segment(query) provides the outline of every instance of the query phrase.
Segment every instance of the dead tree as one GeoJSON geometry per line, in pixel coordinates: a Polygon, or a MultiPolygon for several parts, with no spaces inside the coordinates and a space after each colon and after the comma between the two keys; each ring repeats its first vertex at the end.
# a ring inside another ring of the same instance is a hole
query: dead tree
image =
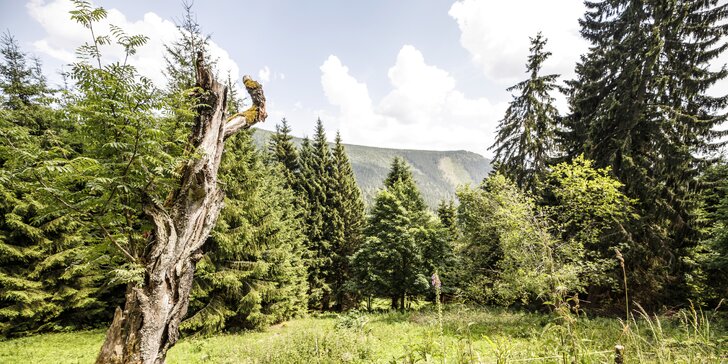
{"type": "Polygon", "coordinates": [[[198,115],[188,141],[195,151],[183,168],[179,185],[162,206],[151,201],[145,204],[144,213],[154,225],[153,237],[141,260],[145,267],[145,280],[140,286],[130,285],[127,289],[124,309],[117,308],[111,325],[107,332],[105,341],[97,358],[96,363],[128,363],[160,364],[165,362],[166,353],[178,340],[180,323],[187,313],[190,292],[196,264],[203,256],[202,247],[215,223],[223,204],[224,195],[217,184],[217,176],[226,138],[267,118],[265,107],[265,98],[260,84],[247,76],[242,79],[252,101],[252,105],[249,109],[230,118],[226,117],[227,89],[215,79],[209,68],[203,62],[202,54],[198,53],[196,66],[199,103],[198,115]]]}

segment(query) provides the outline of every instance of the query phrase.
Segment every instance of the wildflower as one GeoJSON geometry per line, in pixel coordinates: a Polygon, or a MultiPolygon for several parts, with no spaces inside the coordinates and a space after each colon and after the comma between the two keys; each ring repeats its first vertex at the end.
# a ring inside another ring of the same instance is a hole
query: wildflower
{"type": "Polygon", "coordinates": [[[432,278],[431,276],[432,285],[434,288],[439,289],[441,288],[441,282],[439,277],[437,273],[433,273],[432,278]]]}

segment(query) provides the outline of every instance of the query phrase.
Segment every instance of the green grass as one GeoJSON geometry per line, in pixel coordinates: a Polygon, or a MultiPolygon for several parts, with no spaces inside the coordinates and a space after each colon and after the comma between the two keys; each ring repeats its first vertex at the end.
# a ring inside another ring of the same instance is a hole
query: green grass
{"type": "MultiPolygon", "coordinates": [[[[494,309],[451,306],[445,310],[443,322],[444,334],[440,337],[436,313],[427,309],[403,313],[396,312],[369,314],[324,315],[293,320],[270,328],[264,332],[251,332],[203,337],[186,337],[169,352],[167,363],[356,363],[369,362],[498,363],[517,362],[556,363],[571,362],[575,356],[578,363],[613,363],[613,347],[617,344],[625,345],[627,362],[690,363],[715,363],[728,362],[725,326],[720,327],[701,312],[689,311],[668,318],[636,317],[627,327],[617,319],[580,317],[569,332],[550,315],[494,309]]],[[[0,363],[89,363],[93,361],[103,338],[103,331],[82,332],[40,335],[0,342],[0,363]]]]}

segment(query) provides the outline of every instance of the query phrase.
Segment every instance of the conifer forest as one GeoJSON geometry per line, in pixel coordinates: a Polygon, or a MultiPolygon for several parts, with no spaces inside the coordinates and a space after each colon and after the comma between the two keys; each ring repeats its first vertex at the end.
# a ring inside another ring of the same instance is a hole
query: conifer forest
{"type": "Polygon", "coordinates": [[[521,40],[529,54],[516,65],[523,77],[500,90],[510,96],[494,129],[493,142],[481,145],[493,156],[478,180],[441,192],[438,185],[421,183],[425,175],[441,173],[418,162],[436,157],[416,151],[389,156],[374,189],[364,191],[360,183],[376,174],[355,163],[345,134],[327,127],[327,114],[312,118],[316,128],[307,131],[292,117],[274,119],[276,101],[259,75],[235,80],[213,54],[212,40],[194,12],[208,3],[177,3],[176,39],[164,44],[163,85],[145,76],[133,59],[156,34],[133,34],[120,26],[106,25],[111,12],[86,0],[72,0],[73,11],[58,15],[82,26],[86,37],[63,70],[60,86],[47,79],[52,72],[6,28],[0,40],[0,363],[518,363],[728,363],[728,94],[716,96],[710,88],[728,78],[728,66],[719,63],[728,46],[728,2],[713,0],[588,0],[579,21],[579,36],[588,45],[568,77],[546,71],[554,57],[547,30],[521,40]],[[123,55],[119,61],[104,56],[113,50],[123,55]],[[262,123],[276,129],[260,137],[262,123]],[[436,202],[429,196],[449,196],[436,202]]]}

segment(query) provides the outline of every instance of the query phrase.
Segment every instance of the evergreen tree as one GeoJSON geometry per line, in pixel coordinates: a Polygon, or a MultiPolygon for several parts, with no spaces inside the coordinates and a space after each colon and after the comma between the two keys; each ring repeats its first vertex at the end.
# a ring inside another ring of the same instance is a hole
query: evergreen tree
{"type": "Polygon", "coordinates": [[[209,252],[198,264],[189,317],[183,324],[183,329],[211,333],[223,330],[261,328],[306,312],[306,281],[302,255],[304,251],[301,219],[295,203],[295,198],[277,167],[264,165],[262,155],[255,149],[250,132],[246,131],[231,138],[221,165],[220,180],[226,193],[225,206],[207,244],[209,252]]]}
{"type": "Polygon", "coordinates": [[[458,295],[462,289],[462,285],[460,279],[461,262],[456,253],[457,252],[461,234],[457,225],[457,209],[453,200],[441,201],[436,211],[437,215],[437,224],[433,229],[429,229],[434,233],[428,241],[430,242],[425,254],[426,261],[430,262],[429,271],[438,273],[443,284],[441,290],[442,295],[447,298],[458,295]]]}
{"type": "Polygon", "coordinates": [[[210,37],[202,34],[201,26],[197,23],[196,17],[192,10],[193,4],[191,1],[183,0],[184,15],[181,23],[176,25],[180,38],[165,46],[166,53],[164,57],[166,65],[165,72],[168,82],[167,88],[170,93],[177,93],[189,90],[194,87],[196,81],[195,64],[198,52],[203,52],[205,59],[205,64],[212,65],[208,50],[210,37]]]}
{"type": "Polygon", "coordinates": [[[28,56],[22,52],[11,35],[4,34],[1,41],[0,52],[3,57],[0,68],[0,188],[0,336],[19,335],[42,331],[55,331],[91,327],[108,320],[111,306],[119,302],[110,299],[108,290],[113,287],[106,278],[108,272],[100,269],[100,264],[108,264],[108,260],[97,256],[106,252],[93,252],[87,237],[88,229],[77,221],[57,211],[50,211],[49,204],[38,191],[33,174],[28,172],[27,164],[36,162],[34,156],[40,155],[43,149],[64,146],[58,137],[67,129],[60,121],[60,114],[50,107],[56,98],[53,91],[47,86],[38,61],[29,62],[28,56]]]}
{"type": "Polygon", "coordinates": [[[375,198],[366,232],[368,237],[366,242],[355,259],[356,264],[360,266],[369,265],[369,270],[361,270],[368,278],[376,284],[374,294],[392,298],[392,308],[406,309],[407,296],[419,295],[427,291],[428,285],[428,273],[425,269],[423,258],[423,248],[415,236],[417,228],[411,218],[412,214],[404,205],[400,197],[406,187],[403,182],[395,182],[390,188],[380,191],[375,198]],[[364,261],[365,257],[375,261],[364,261]]]}
{"type": "Polygon", "coordinates": [[[529,79],[521,82],[507,89],[508,92],[520,91],[519,95],[513,97],[504,117],[499,123],[497,136],[494,145],[489,148],[494,150],[493,162],[499,172],[514,180],[518,186],[532,191],[540,175],[545,172],[545,168],[549,158],[553,157],[555,134],[555,127],[558,116],[558,112],[553,105],[555,99],[549,94],[557,87],[555,83],[558,75],[554,74],[546,75],[539,75],[543,64],[552,53],[544,50],[547,41],[540,32],[531,41],[530,54],[528,58],[527,71],[530,75],[529,79]]]}
{"type": "Polygon", "coordinates": [[[448,239],[451,241],[455,241],[458,239],[459,233],[457,225],[457,210],[454,202],[452,199],[447,201],[443,200],[439,204],[436,212],[441,225],[447,230],[448,234],[448,239]]]}
{"type": "Polygon", "coordinates": [[[350,258],[363,242],[363,229],[365,225],[363,196],[357,184],[353,170],[339,133],[337,132],[332,156],[333,160],[331,204],[331,208],[337,212],[333,215],[339,219],[333,221],[333,240],[332,249],[334,253],[332,272],[332,288],[334,292],[337,310],[342,310],[353,306],[355,297],[352,296],[352,292],[345,287],[347,282],[351,279],[350,258]]]}
{"type": "Polygon", "coordinates": [[[571,157],[583,153],[599,167],[610,166],[614,175],[623,183],[628,196],[639,200],[637,212],[641,218],[629,226],[630,240],[626,257],[631,284],[639,295],[635,297],[645,304],[663,301],[668,298],[684,302],[686,291],[686,275],[690,270],[691,252],[699,237],[698,194],[701,188],[696,177],[698,169],[710,164],[709,153],[716,148],[715,138],[727,133],[714,131],[726,118],[717,112],[726,106],[727,97],[712,97],[705,94],[708,88],[726,76],[728,70],[711,71],[707,64],[722,54],[727,46],[722,40],[728,5],[713,1],[645,2],[633,0],[588,2],[585,17],[581,21],[583,37],[593,44],[588,52],[576,67],[577,78],[569,83],[571,115],[565,121],[564,147],[571,157]]]}
{"type": "Polygon", "coordinates": [[[384,181],[384,187],[388,189],[393,187],[397,182],[401,182],[406,187],[398,191],[404,194],[402,197],[402,203],[406,204],[406,208],[420,217],[424,216],[427,209],[427,206],[417,186],[413,175],[406,161],[399,157],[394,157],[387,176],[384,181]]]}
{"type": "Polygon", "coordinates": [[[728,296],[728,282],[724,279],[728,274],[728,163],[724,160],[706,170],[701,177],[701,182],[709,187],[703,191],[702,202],[707,228],[695,250],[698,265],[693,271],[688,282],[693,290],[699,294],[697,298],[699,303],[716,307],[721,304],[721,300],[728,296]]]}
{"type": "Polygon", "coordinates": [[[299,176],[301,172],[301,168],[299,162],[299,154],[294,143],[291,134],[291,129],[286,119],[282,118],[281,123],[276,125],[276,131],[271,137],[268,144],[268,150],[271,157],[275,162],[282,164],[283,168],[283,172],[286,178],[288,187],[297,190],[299,176]]]}
{"type": "Polygon", "coordinates": [[[328,302],[331,290],[325,275],[331,261],[330,251],[331,243],[325,239],[325,225],[326,181],[322,181],[323,176],[320,168],[321,162],[317,160],[316,150],[308,138],[304,138],[302,144],[299,157],[301,171],[299,181],[299,191],[305,200],[306,208],[305,222],[304,226],[308,251],[307,257],[309,292],[309,308],[324,309],[328,302]]]}
{"type": "Polygon", "coordinates": [[[389,297],[392,301],[392,307],[403,309],[407,307],[407,297],[417,296],[428,292],[428,277],[436,271],[446,274],[451,265],[452,249],[445,230],[439,226],[427,209],[408,166],[403,160],[395,157],[385,182],[385,189],[377,193],[366,230],[367,240],[352,258],[355,280],[353,284],[366,297],[378,296],[389,297]]]}

